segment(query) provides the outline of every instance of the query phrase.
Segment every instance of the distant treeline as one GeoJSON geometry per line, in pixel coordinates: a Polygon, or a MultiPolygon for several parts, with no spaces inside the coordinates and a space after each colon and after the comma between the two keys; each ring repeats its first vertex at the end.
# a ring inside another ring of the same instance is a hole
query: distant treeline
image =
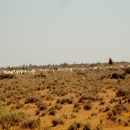
{"type": "MultiPolygon", "coordinates": [[[[11,70],[20,69],[24,69],[22,70],[26,69],[41,68],[46,68],[44,69],[49,68],[64,68],[68,67],[66,68],[79,67],[89,67],[89,66],[93,67],[98,65],[98,66],[102,65],[100,66],[104,65],[102,66],[108,65],[108,63],[101,63],[97,62],[99,63],[77,63],[69,64],[69,63],[55,64],[41,65],[32,65],[34,64],[25,65],[15,66],[11,67],[13,66],[1,67],[0,69],[6,69],[11,70]]],[[[130,62],[126,62],[124,61],[122,62],[114,62],[114,65],[121,64],[130,64],[130,62]]]]}

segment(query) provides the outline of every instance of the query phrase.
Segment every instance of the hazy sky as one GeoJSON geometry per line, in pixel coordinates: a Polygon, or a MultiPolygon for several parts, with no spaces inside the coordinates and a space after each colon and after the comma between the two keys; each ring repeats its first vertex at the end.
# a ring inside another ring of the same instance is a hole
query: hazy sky
{"type": "Polygon", "coordinates": [[[82,62],[86,63],[97,62],[106,62],[110,56],[116,61],[130,61],[130,0],[0,0],[0,66],[16,65],[29,64],[57,64],[65,62],[71,63],[75,62],[79,63],[82,62]]]}

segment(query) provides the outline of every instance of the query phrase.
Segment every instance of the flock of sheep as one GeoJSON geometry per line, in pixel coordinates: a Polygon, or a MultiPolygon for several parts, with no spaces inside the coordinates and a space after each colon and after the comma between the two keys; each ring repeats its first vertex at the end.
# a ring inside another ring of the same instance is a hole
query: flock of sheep
{"type": "Polygon", "coordinates": [[[83,71],[90,70],[96,70],[94,71],[98,70],[102,70],[105,69],[114,70],[123,69],[126,67],[122,65],[118,66],[112,66],[108,65],[110,66],[105,66],[101,67],[97,66],[91,67],[77,68],[73,67],[75,68],[55,68],[41,69],[30,69],[32,70],[28,69],[21,69],[15,70],[17,69],[13,70],[3,70],[2,73],[7,74],[34,74],[40,72],[44,73],[48,73],[63,72],[73,72],[79,70],[83,71]]]}

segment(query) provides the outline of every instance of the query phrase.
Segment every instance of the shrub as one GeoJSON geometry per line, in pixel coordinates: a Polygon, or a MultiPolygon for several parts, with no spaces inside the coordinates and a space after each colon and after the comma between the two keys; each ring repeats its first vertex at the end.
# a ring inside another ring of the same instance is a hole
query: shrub
{"type": "Polygon", "coordinates": [[[128,103],[130,103],[130,93],[128,96],[128,103]]]}
{"type": "Polygon", "coordinates": [[[124,73],[113,73],[111,77],[113,79],[125,79],[126,74],[124,73]]]}
{"type": "Polygon", "coordinates": [[[54,107],[55,109],[60,110],[62,109],[62,106],[60,104],[56,104],[54,107]]]}
{"type": "Polygon", "coordinates": [[[15,77],[15,75],[11,74],[0,74],[0,78],[1,80],[4,79],[11,79],[15,77]]]}
{"type": "Polygon", "coordinates": [[[64,90],[63,92],[63,89],[54,89],[52,92],[52,94],[54,94],[61,97],[66,95],[68,93],[64,90]]]}
{"type": "Polygon", "coordinates": [[[73,112],[79,112],[80,108],[81,110],[80,104],[76,103],[75,103],[73,108],[73,112]]]}
{"type": "Polygon", "coordinates": [[[48,106],[47,105],[46,103],[40,103],[40,102],[36,105],[38,105],[39,110],[46,110],[48,106]]]}
{"type": "Polygon", "coordinates": [[[79,129],[81,125],[80,124],[80,123],[75,122],[67,129],[70,130],[75,130],[79,129]]]}
{"type": "Polygon", "coordinates": [[[46,115],[46,113],[47,112],[43,111],[40,116],[41,116],[41,117],[46,115]]]}
{"type": "Polygon", "coordinates": [[[102,126],[98,126],[94,129],[97,130],[104,130],[100,127],[102,126]]]}
{"type": "Polygon", "coordinates": [[[85,103],[83,108],[86,110],[91,110],[92,108],[92,104],[90,102],[86,102],[88,103],[85,103]]]}
{"type": "Polygon", "coordinates": [[[37,103],[39,100],[40,99],[36,96],[30,96],[25,99],[25,104],[30,103],[37,103]]]}
{"type": "Polygon", "coordinates": [[[45,74],[41,73],[37,74],[36,73],[35,78],[47,78],[47,76],[45,74]]]}
{"type": "Polygon", "coordinates": [[[108,119],[110,119],[112,121],[116,121],[119,114],[120,115],[125,109],[126,111],[126,106],[123,104],[117,104],[113,107],[112,111],[109,111],[108,114],[108,119]]]}
{"type": "Polygon", "coordinates": [[[110,119],[112,121],[116,121],[117,119],[117,115],[115,115],[111,112],[109,112],[108,115],[108,119],[110,119]]]}
{"type": "Polygon", "coordinates": [[[128,96],[130,93],[130,87],[124,86],[126,87],[119,87],[117,90],[117,94],[116,92],[117,97],[128,96]]]}
{"type": "Polygon", "coordinates": [[[35,114],[38,115],[40,114],[40,110],[38,109],[37,109],[35,114]]]}
{"type": "Polygon", "coordinates": [[[96,96],[92,93],[87,93],[89,94],[82,94],[80,98],[79,97],[79,102],[84,102],[82,101],[88,100],[95,101],[100,100],[102,99],[96,96]]]}
{"type": "Polygon", "coordinates": [[[19,102],[17,102],[15,108],[18,109],[24,106],[23,105],[23,104],[19,102]]]}
{"type": "Polygon", "coordinates": [[[53,126],[60,125],[58,124],[63,124],[63,120],[61,119],[53,119],[52,122],[53,126]]]}
{"type": "Polygon", "coordinates": [[[130,67],[126,67],[124,70],[126,74],[130,74],[130,67]]]}
{"type": "Polygon", "coordinates": [[[56,109],[53,107],[49,109],[48,112],[49,115],[55,115],[56,113],[56,109]]]}
{"type": "Polygon", "coordinates": [[[65,97],[61,99],[59,99],[58,98],[57,103],[64,104],[72,104],[73,102],[72,98],[70,97],[65,97]]]}
{"type": "Polygon", "coordinates": [[[110,106],[106,106],[103,111],[104,112],[108,112],[110,110],[110,106]]]}
{"type": "Polygon", "coordinates": [[[83,125],[83,130],[91,130],[91,127],[90,122],[89,124],[88,122],[83,125]]]}
{"type": "Polygon", "coordinates": [[[125,121],[124,122],[124,126],[126,126],[124,127],[129,126],[129,122],[125,121]]]}
{"type": "Polygon", "coordinates": [[[22,124],[21,127],[24,128],[28,128],[33,129],[39,127],[40,123],[40,119],[35,119],[37,120],[31,119],[27,119],[29,120],[25,120],[22,124]]]}
{"type": "Polygon", "coordinates": [[[77,70],[76,73],[78,75],[85,76],[87,74],[85,72],[81,70],[77,70]]]}

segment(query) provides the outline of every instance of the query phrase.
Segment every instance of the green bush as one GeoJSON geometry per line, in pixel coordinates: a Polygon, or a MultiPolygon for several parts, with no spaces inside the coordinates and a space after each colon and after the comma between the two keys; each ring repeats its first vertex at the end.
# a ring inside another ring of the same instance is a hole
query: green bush
{"type": "Polygon", "coordinates": [[[6,129],[10,127],[11,126],[19,125],[19,123],[20,123],[25,119],[25,115],[22,113],[16,113],[15,111],[11,111],[9,112],[2,109],[0,109],[0,124],[2,127],[2,129],[6,129]]]}

